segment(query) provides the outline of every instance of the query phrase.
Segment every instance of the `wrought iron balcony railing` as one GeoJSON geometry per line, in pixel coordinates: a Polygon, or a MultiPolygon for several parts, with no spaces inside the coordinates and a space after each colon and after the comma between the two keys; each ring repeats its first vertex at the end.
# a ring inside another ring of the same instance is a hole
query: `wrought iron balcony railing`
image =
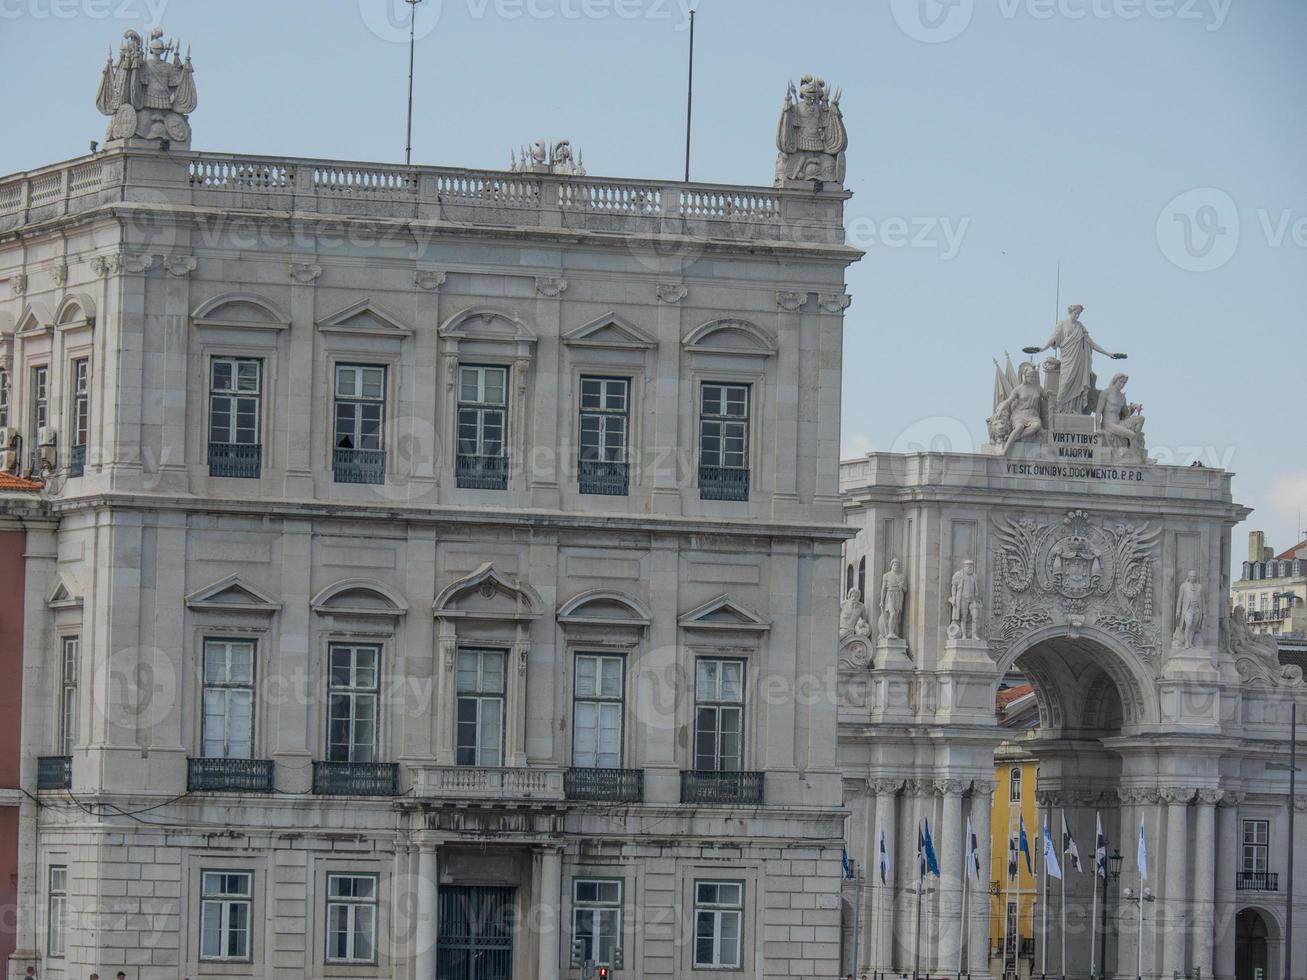
{"type": "Polygon", "coordinates": [[[764,799],[764,772],[689,770],[681,773],[681,803],[708,804],[762,805],[764,799]]]}
{"type": "Polygon", "coordinates": [[[71,787],[71,777],[72,763],[71,756],[49,756],[38,758],[37,783],[37,789],[67,789],[71,787]]]}
{"type": "Polygon", "coordinates": [[[201,757],[188,759],[188,791],[209,790],[268,793],[273,791],[274,763],[270,760],[201,757]]]}
{"type": "Polygon", "coordinates": [[[638,769],[572,768],[566,772],[564,781],[565,795],[568,800],[624,803],[629,802],[641,802],[643,798],[644,772],[638,769]]]}
{"type": "Polygon", "coordinates": [[[335,448],[333,452],[333,472],[335,482],[350,484],[381,484],[385,482],[385,450],[374,450],[335,448]]]}
{"type": "Polygon", "coordinates": [[[699,469],[699,483],[701,500],[747,501],[749,492],[749,469],[745,467],[732,467],[701,465],[699,469]]]}
{"type": "Polygon", "coordinates": [[[508,460],[506,456],[489,456],[459,453],[456,458],[456,483],[459,488],[504,490],[507,486],[508,460]]]}
{"type": "Polygon", "coordinates": [[[213,477],[225,477],[258,479],[261,472],[261,444],[209,443],[208,450],[209,475],[213,477]]]}
{"type": "Polygon", "coordinates": [[[71,447],[67,471],[67,475],[71,478],[84,476],[86,457],[86,445],[79,445],[71,447]]]}
{"type": "Polygon", "coordinates": [[[1244,891],[1259,891],[1274,892],[1278,891],[1278,873],[1239,871],[1236,876],[1236,889],[1244,891]]]}
{"type": "Polygon", "coordinates": [[[580,494],[627,496],[629,488],[629,463],[598,460],[579,460],[578,465],[578,479],[580,494]]]}
{"type": "Polygon", "coordinates": [[[394,763],[358,763],[315,761],[313,771],[313,793],[321,795],[396,796],[399,790],[399,765],[394,763]]]}

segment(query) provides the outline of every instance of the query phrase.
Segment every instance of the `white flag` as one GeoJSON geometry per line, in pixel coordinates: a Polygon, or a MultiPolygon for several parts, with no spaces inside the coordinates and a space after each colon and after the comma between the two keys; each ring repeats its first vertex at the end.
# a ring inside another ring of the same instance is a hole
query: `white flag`
{"type": "Polygon", "coordinates": [[[1101,812],[1096,814],[1096,835],[1095,856],[1096,874],[1102,878],[1106,878],[1107,850],[1107,840],[1102,829],[1101,812]]]}
{"type": "Polygon", "coordinates": [[[1144,821],[1141,817],[1138,844],[1137,861],[1139,873],[1142,881],[1146,881],[1148,877],[1147,850],[1145,835],[1145,826],[1144,821]]]}
{"type": "Polygon", "coordinates": [[[966,830],[967,839],[966,872],[968,877],[974,880],[979,878],[981,872],[977,838],[974,832],[970,816],[968,814],[966,830]]]}
{"type": "Polygon", "coordinates": [[[1063,845],[1062,850],[1064,857],[1069,857],[1069,867],[1078,872],[1082,872],[1080,857],[1077,845],[1069,830],[1065,817],[1064,810],[1062,816],[1062,829],[1063,845]]]}
{"type": "Polygon", "coordinates": [[[1053,842],[1046,822],[1042,827],[1042,832],[1044,847],[1044,853],[1045,875],[1058,879],[1062,879],[1062,871],[1057,859],[1053,842]]]}

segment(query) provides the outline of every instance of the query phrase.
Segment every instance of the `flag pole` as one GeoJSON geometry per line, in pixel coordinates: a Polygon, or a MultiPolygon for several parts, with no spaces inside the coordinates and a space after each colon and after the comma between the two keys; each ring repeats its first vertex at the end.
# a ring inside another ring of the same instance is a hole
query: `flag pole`
{"type": "Polygon", "coordinates": [[[688,65],[685,158],[684,180],[687,184],[690,180],[690,162],[693,82],[694,48],[695,11],[692,7],[689,13],[689,42],[688,65]]]}
{"type": "Polygon", "coordinates": [[[1067,866],[1066,851],[1067,843],[1065,806],[1061,811],[1063,832],[1062,875],[1060,879],[1060,929],[1061,951],[1061,980],[1066,980],[1066,927],[1065,904],[1065,885],[1067,873],[1067,866]]]}
{"type": "Polygon", "coordinates": [[[852,970],[856,974],[860,958],[860,944],[861,922],[863,912],[862,905],[862,871],[856,860],[850,859],[854,872],[854,886],[855,890],[854,905],[855,910],[854,919],[854,940],[852,962],[852,970]]]}
{"type": "MultiPolygon", "coordinates": [[[[1040,945],[1041,965],[1041,977],[1046,977],[1047,973],[1049,876],[1047,855],[1041,848],[1042,888],[1042,897],[1041,904],[1042,924],[1040,945]]],[[[1046,848],[1048,839],[1048,819],[1052,807],[1046,807],[1042,830],[1046,848]]]]}
{"type": "Polygon", "coordinates": [[[1098,916],[1097,906],[1099,889],[1097,880],[1098,870],[1097,832],[1096,831],[1094,866],[1095,879],[1092,883],[1091,940],[1091,963],[1090,976],[1091,980],[1096,980],[1097,976],[1098,916]]]}
{"type": "Polygon", "coordinates": [[[924,858],[921,823],[918,823],[918,857],[919,879],[916,899],[915,920],[915,930],[913,964],[913,980],[919,980],[920,943],[921,925],[921,908],[925,877],[924,858]]]}
{"type": "Polygon", "coordinates": [[[1013,857],[1012,840],[1012,814],[1009,806],[1009,822],[1007,840],[1009,866],[1007,870],[1007,884],[1003,912],[1004,930],[1003,961],[1003,970],[1005,979],[1008,973],[1007,966],[1008,951],[1011,941],[1011,916],[1009,915],[1014,867],[1019,875],[1019,865],[1013,857]]]}
{"type": "Polygon", "coordinates": [[[411,164],[414,71],[415,34],[416,7],[423,0],[405,0],[410,6],[410,29],[408,86],[405,161],[406,166],[411,164]]]}
{"type": "Polygon", "coordinates": [[[964,864],[962,882],[961,912],[959,926],[958,968],[957,972],[958,980],[962,977],[964,962],[964,946],[966,934],[967,910],[971,862],[970,853],[970,833],[964,843],[963,860],[964,864]]]}

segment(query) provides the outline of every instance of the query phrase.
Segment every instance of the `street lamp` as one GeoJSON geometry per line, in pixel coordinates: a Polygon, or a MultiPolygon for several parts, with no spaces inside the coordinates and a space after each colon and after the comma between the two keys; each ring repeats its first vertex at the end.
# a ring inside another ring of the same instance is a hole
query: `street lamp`
{"type": "Polygon", "coordinates": [[[1136,980],[1142,980],[1142,935],[1144,902],[1156,902],[1156,897],[1150,888],[1143,886],[1141,881],[1141,894],[1136,896],[1132,888],[1126,887],[1122,892],[1123,900],[1138,903],[1136,973],[1136,980]]]}
{"type": "Polygon", "coordinates": [[[1109,881],[1115,882],[1119,880],[1123,857],[1118,849],[1114,849],[1113,853],[1105,858],[1107,864],[1102,879],[1102,900],[1101,923],[1100,952],[1100,971],[1098,975],[1101,979],[1106,977],[1106,968],[1107,948],[1109,881]]]}

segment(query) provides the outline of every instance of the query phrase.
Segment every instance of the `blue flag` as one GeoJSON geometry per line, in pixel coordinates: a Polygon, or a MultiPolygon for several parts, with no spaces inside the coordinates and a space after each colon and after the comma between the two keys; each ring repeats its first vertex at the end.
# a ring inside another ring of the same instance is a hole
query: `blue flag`
{"type": "Polygon", "coordinates": [[[854,880],[854,872],[853,867],[847,853],[847,849],[842,849],[841,861],[844,877],[848,880],[854,880]]]}
{"type": "Polygon", "coordinates": [[[1042,827],[1042,834],[1044,850],[1044,866],[1045,876],[1062,879],[1062,871],[1056,856],[1054,845],[1046,822],[1042,827]]]}
{"type": "Polygon", "coordinates": [[[930,832],[928,819],[924,819],[924,836],[919,830],[920,858],[920,876],[924,878],[927,871],[940,877],[940,870],[930,832]]]}
{"type": "Polygon", "coordinates": [[[1024,823],[1024,816],[1019,817],[1019,852],[1024,853],[1028,872],[1032,877],[1034,876],[1030,844],[1024,823]]]}

